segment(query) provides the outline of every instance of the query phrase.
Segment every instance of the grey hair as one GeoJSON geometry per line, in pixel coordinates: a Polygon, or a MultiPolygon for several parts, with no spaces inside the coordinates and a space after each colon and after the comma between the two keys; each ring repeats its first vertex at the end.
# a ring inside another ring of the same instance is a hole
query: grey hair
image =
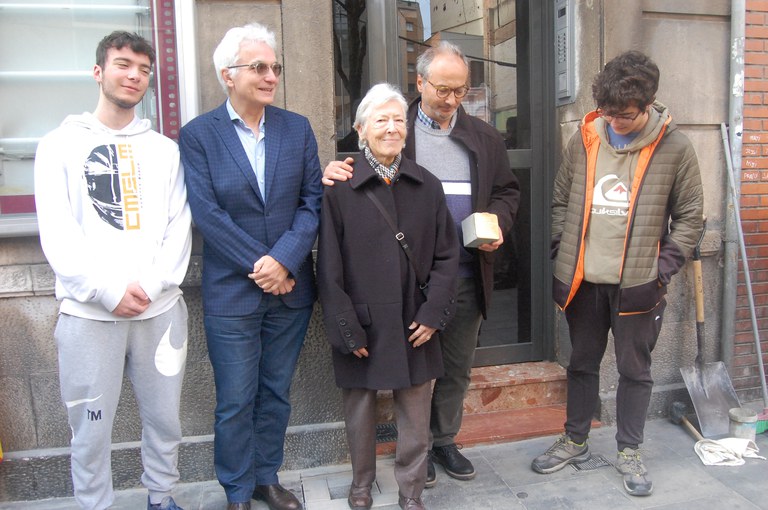
{"type": "Polygon", "coordinates": [[[453,55],[463,60],[468,72],[470,68],[469,61],[460,48],[456,45],[447,41],[442,41],[436,46],[432,46],[422,53],[417,59],[417,67],[416,65],[417,74],[421,75],[424,79],[429,79],[430,75],[429,69],[432,62],[437,55],[444,54],[453,55]]]}
{"type": "MultiPolygon", "coordinates": [[[[274,32],[259,23],[251,23],[241,27],[234,27],[229,29],[213,53],[213,60],[216,72],[217,78],[225,93],[228,93],[228,89],[221,72],[224,69],[235,64],[239,57],[240,47],[244,42],[263,43],[269,46],[272,50],[276,52],[276,41],[274,32]]],[[[230,69],[230,76],[236,75],[239,69],[230,69]]]]}
{"type": "MultiPolygon", "coordinates": [[[[407,102],[397,86],[387,83],[380,83],[375,85],[369,90],[361,101],[357,109],[355,119],[353,126],[355,130],[364,130],[369,117],[373,110],[391,101],[395,100],[402,107],[404,116],[407,116],[407,102]]],[[[367,145],[361,135],[358,140],[358,146],[361,150],[367,145]]]]}

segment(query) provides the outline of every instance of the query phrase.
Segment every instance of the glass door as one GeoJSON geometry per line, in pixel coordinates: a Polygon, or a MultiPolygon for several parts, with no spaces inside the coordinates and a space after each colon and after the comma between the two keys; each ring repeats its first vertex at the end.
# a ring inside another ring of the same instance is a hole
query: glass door
{"type": "MultiPolygon", "coordinates": [[[[540,86],[534,87],[535,61],[540,67],[542,60],[533,59],[535,35],[531,33],[531,9],[541,10],[540,2],[500,0],[490,3],[489,9],[482,11],[482,35],[478,45],[484,49],[483,60],[477,59],[472,66],[472,84],[483,92],[482,109],[489,112],[489,121],[505,139],[510,165],[520,182],[521,196],[517,217],[513,229],[496,255],[494,267],[494,291],[487,319],[481,327],[475,361],[476,366],[493,365],[542,359],[541,333],[533,331],[541,329],[540,318],[534,316],[534,305],[545,286],[532,266],[533,254],[539,250],[532,232],[541,230],[541,215],[532,216],[532,205],[545,199],[539,196],[534,199],[533,193],[537,178],[543,172],[536,172],[534,129],[533,104],[541,104],[543,91],[540,86]]],[[[467,26],[460,25],[446,29],[456,32],[467,26]]],[[[441,23],[451,23],[449,17],[441,23]]]]}

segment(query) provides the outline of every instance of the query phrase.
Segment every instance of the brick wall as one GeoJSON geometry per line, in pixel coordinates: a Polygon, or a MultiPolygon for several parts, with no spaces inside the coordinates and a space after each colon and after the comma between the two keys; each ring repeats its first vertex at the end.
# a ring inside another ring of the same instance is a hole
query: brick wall
{"type": "MultiPolygon", "coordinates": [[[[747,0],[746,5],[744,126],[741,178],[741,197],[740,210],[751,280],[764,363],[768,363],[768,0],[747,0]]],[[[739,283],[737,297],[733,367],[731,374],[734,385],[743,400],[761,400],[762,394],[749,303],[740,256],[739,283]]]]}

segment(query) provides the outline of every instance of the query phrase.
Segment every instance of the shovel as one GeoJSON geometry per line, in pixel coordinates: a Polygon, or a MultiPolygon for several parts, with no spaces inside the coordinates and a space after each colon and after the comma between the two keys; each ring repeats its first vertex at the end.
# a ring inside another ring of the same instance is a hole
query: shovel
{"type": "Polygon", "coordinates": [[[694,366],[680,368],[681,373],[695,409],[702,435],[708,438],[728,436],[730,420],[728,412],[731,408],[740,407],[740,403],[732,384],[724,362],[704,363],[703,358],[704,341],[705,337],[703,282],[700,255],[700,247],[704,234],[702,230],[702,234],[693,252],[696,316],[697,355],[694,361],[694,366]]]}

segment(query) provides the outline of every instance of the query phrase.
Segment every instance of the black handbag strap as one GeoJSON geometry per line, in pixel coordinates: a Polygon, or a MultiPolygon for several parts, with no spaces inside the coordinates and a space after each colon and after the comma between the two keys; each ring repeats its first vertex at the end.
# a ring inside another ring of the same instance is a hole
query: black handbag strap
{"type": "Polygon", "coordinates": [[[418,271],[415,265],[412,253],[403,232],[399,231],[390,215],[386,210],[381,202],[374,194],[370,188],[365,189],[365,193],[380,212],[395,235],[395,239],[398,241],[414,271],[420,289],[424,289],[427,287],[427,283],[423,282],[419,277],[418,271]]]}

